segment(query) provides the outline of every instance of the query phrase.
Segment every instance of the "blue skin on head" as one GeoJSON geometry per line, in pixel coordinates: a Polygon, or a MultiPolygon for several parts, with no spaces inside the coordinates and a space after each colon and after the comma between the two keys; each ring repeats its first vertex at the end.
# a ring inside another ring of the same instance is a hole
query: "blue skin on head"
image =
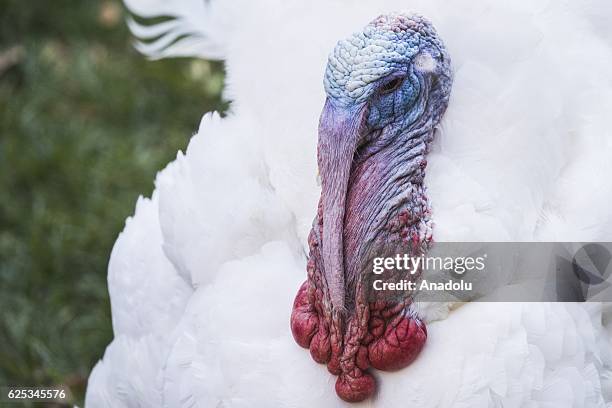
{"type": "Polygon", "coordinates": [[[368,102],[370,106],[368,124],[370,128],[380,128],[394,121],[408,122],[421,112],[412,112],[413,105],[419,96],[426,76],[434,76],[444,80],[440,84],[439,109],[447,103],[451,82],[450,59],[440,39],[430,23],[420,16],[409,16],[401,14],[392,14],[378,17],[361,32],[353,34],[349,39],[340,41],[330,56],[324,78],[324,86],[329,99],[337,106],[349,107],[368,102]],[[390,92],[384,87],[395,80],[401,81],[398,88],[390,92]]]}

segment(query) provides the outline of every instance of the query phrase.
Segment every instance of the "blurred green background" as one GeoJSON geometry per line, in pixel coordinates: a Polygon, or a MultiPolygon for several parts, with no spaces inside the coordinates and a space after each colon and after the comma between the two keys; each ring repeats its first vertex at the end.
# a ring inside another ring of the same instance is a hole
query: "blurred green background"
{"type": "Polygon", "coordinates": [[[220,98],[224,70],[220,63],[187,59],[148,61],[132,48],[132,38],[125,25],[126,10],[119,1],[69,0],[38,1],[0,0],[0,385],[63,385],[70,388],[78,405],[82,403],[88,374],[112,338],[109,302],[106,284],[106,268],[113,242],[123,227],[125,218],[132,214],[137,195],[151,195],[155,173],[176,156],[176,150],[185,148],[203,113],[212,110],[224,111],[227,106],[220,98]]]}

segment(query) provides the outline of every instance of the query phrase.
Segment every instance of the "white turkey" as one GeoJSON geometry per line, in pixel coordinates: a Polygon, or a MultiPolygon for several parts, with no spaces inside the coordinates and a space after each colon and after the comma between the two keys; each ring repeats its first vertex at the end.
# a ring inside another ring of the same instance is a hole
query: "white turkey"
{"type": "Polygon", "coordinates": [[[612,329],[610,306],[599,303],[468,303],[463,305],[367,302],[359,280],[372,253],[403,249],[413,255],[424,253],[434,241],[607,241],[612,235],[612,182],[612,136],[607,117],[612,108],[612,28],[612,7],[605,2],[567,3],[544,1],[487,2],[391,1],[354,3],[347,0],[298,2],[277,1],[125,0],[131,11],[143,17],[171,16],[175,18],[152,26],[129,23],[136,36],[154,41],[139,44],[140,50],[154,57],[185,55],[225,59],[227,71],[226,97],[233,102],[228,117],[206,114],[186,151],[158,175],[152,199],[141,198],[111,254],[108,278],[115,338],[90,376],[86,399],[87,407],[332,407],[339,406],[484,407],[612,407],[612,329]]]}

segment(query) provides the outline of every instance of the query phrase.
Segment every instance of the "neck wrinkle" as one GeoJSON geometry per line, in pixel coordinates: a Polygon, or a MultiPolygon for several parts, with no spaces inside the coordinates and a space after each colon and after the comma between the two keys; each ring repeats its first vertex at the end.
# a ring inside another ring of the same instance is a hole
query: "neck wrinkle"
{"type": "Polygon", "coordinates": [[[344,220],[343,247],[347,292],[354,288],[360,274],[369,272],[363,270],[369,260],[371,254],[379,251],[384,252],[389,248],[382,248],[389,242],[394,242],[394,233],[389,231],[400,211],[406,210],[415,215],[414,223],[416,228],[423,221],[429,224],[428,202],[423,181],[425,174],[426,158],[429,142],[432,138],[433,129],[412,131],[404,137],[407,141],[399,148],[390,145],[386,146],[359,163],[353,165],[347,193],[346,212],[344,220]]]}

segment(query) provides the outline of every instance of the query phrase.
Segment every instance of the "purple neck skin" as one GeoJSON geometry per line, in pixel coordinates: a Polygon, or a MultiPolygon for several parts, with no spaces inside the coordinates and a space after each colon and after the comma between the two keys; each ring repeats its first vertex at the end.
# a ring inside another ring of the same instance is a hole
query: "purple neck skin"
{"type": "Polygon", "coordinates": [[[381,256],[385,253],[417,251],[406,244],[425,245],[431,237],[430,212],[423,184],[427,147],[433,136],[433,128],[429,126],[415,127],[402,135],[403,143],[397,143],[396,138],[388,138],[383,132],[398,130],[378,131],[376,138],[380,140],[395,139],[393,144],[370,143],[363,149],[358,148],[364,137],[372,137],[363,135],[367,110],[364,104],[353,108],[337,107],[327,100],[320,120],[318,156],[322,182],[321,202],[322,206],[322,260],[324,276],[328,288],[332,309],[341,313],[354,306],[354,298],[345,294],[354,292],[357,280],[363,274],[372,255],[381,256]]]}
{"type": "Polygon", "coordinates": [[[359,277],[371,272],[370,260],[376,256],[393,256],[398,253],[410,253],[414,255],[424,251],[431,238],[430,210],[423,181],[427,162],[425,158],[429,143],[433,136],[433,131],[419,131],[418,137],[406,137],[406,143],[387,145],[365,160],[371,153],[367,151],[361,152],[362,159],[356,159],[353,165],[347,196],[344,226],[344,248],[345,270],[347,290],[353,290],[359,277]]]}

